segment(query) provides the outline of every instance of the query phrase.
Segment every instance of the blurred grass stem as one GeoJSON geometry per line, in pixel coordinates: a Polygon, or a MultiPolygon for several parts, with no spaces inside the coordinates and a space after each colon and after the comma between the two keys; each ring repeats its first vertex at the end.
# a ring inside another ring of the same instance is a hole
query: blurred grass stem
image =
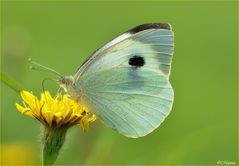
{"type": "Polygon", "coordinates": [[[19,95],[19,92],[23,89],[17,82],[12,79],[6,74],[1,71],[0,78],[2,82],[10,88],[17,92],[19,95]]]}

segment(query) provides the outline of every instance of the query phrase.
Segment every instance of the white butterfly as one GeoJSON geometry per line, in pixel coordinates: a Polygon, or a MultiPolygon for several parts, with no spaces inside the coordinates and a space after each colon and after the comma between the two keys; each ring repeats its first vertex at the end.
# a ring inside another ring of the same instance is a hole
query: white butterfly
{"type": "Polygon", "coordinates": [[[93,53],[81,66],[77,73],[73,76],[61,77],[58,82],[61,87],[74,99],[89,110],[95,113],[103,121],[105,125],[116,130],[120,133],[126,136],[135,138],[144,136],[150,133],[161,124],[171,111],[173,102],[174,94],[169,79],[172,58],[174,45],[174,36],[170,25],[165,23],[152,23],[140,25],[126,32],[108,43],[93,53]]]}

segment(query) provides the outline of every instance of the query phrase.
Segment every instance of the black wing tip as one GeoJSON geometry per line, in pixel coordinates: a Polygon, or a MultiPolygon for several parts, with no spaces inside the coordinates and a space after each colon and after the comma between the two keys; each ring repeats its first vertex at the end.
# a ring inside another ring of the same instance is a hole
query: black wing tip
{"type": "Polygon", "coordinates": [[[144,23],[146,24],[142,24],[135,27],[129,30],[128,32],[132,34],[139,33],[137,32],[143,31],[149,29],[163,29],[172,30],[171,25],[168,23],[144,23]]]}

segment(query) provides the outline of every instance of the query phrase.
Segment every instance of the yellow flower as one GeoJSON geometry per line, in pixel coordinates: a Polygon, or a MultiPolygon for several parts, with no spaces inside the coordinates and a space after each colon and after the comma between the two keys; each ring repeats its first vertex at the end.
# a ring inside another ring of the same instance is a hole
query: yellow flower
{"type": "Polygon", "coordinates": [[[69,127],[78,124],[82,126],[83,130],[83,131],[87,131],[90,122],[92,122],[96,120],[96,115],[92,114],[82,106],[81,106],[75,101],[67,97],[67,95],[62,95],[58,93],[54,99],[48,91],[46,91],[41,94],[41,98],[39,99],[31,93],[27,91],[21,91],[21,96],[23,100],[23,106],[22,106],[17,103],[16,102],[16,107],[18,111],[25,115],[36,118],[38,120],[43,124],[48,127],[55,127],[59,128],[64,127],[69,127]]]}

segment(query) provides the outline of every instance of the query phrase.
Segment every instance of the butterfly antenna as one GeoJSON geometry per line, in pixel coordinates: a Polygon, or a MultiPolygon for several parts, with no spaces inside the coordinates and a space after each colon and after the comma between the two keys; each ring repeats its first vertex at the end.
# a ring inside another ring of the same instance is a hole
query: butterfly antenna
{"type": "Polygon", "coordinates": [[[36,66],[30,66],[29,68],[32,70],[45,71],[53,73],[61,77],[62,77],[62,75],[56,71],[51,68],[45,66],[38,63],[34,61],[30,58],[27,60],[32,64],[36,66]]]}
{"type": "Polygon", "coordinates": [[[42,81],[42,87],[44,95],[46,102],[48,102],[47,99],[45,92],[45,87],[44,84],[45,86],[45,81],[50,81],[48,80],[53,81],[57,81],[51,78],[44,78],[42,81]]]}
{"type": "Polygon", "coordinates": [[[45,85],[44,87],[45,84],[45,81],[51,80],[49,81],[56,81],[54,79],[50,78],[44,78],[42,81],[42,88],[44,93],[45,89],[45,85]]]}

